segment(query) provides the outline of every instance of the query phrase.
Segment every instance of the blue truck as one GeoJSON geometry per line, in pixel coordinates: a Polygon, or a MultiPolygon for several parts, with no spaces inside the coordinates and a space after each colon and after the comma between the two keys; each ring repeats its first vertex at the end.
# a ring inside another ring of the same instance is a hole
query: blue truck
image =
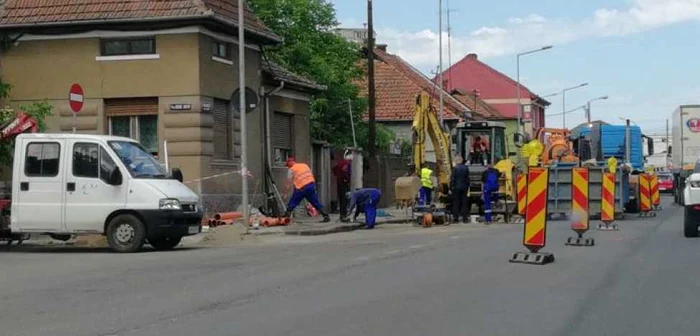
{"type": "Polygon", "coordinates": [[[645,157],[653,154],[653,140],[643,134],[639,126],[623,125],[617,125],[597,124],[592,127],[584,127],[574,141],[575,150],[581,161],[595,161],[600,166],[604,166],[606,160],[610,157],[615,157],[620,163],[629,162],[632,169],[623,175],[623,184],[630,186],[624,189],[622,195],[625,205],[626,212],[634,213],[639,212],[637,175],[645,170],[645,157]],[[629,135],[626,132],[629,127],[629,135]],[[629,137],[629,141],[625,141],[629,137]]]}

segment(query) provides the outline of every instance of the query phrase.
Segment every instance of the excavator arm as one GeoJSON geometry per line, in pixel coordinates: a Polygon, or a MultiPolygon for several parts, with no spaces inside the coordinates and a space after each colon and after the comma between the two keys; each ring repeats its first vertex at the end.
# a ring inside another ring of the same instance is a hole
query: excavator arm
{"type": "Polygon", "coordinates": [[[438,184],[441,186],[450,184],[450,176],[452,168],[452,160],[450,146],[450,137],[449,133],[445,132],[440,124],[435,111],[431,110],[430,100],[430,96],[427,92],[422,92],[416,97],[416,102],[412,127],[413,133],[413,162],[415,166],[416,172],[419,176],[421,167],[425,163],[426,141],[426,136],[429,136],[435,152],[436,157],[438,184]]]}
{"type": "Polygon", "coordinates": [[[34,133],[38,131],[38,125],[36,121],[30,116],[23,112],[18,112],[16,118],[12,120],[7,122],[0,127],[0,141],[7,141],[12,139],[18,135],[24,133],[28,131],[34,133]]]}

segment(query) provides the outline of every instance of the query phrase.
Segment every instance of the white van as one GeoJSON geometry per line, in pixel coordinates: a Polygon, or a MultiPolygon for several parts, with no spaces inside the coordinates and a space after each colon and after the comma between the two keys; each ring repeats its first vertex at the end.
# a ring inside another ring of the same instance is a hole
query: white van
{"type": "Polygon", "coordinates": [[[170,175],[159,162],[132,139],[112,136],[71,134],[23,134],[16,137],[13,170],[10,228],[12,234],[50,234],[53,238],[66,240],[76,234],[98,233],[106,235],[110,247],[117,252],[136,252],[147,242],[158,250],[169,250],[176,246],[183,237],[200,233],[203,211],[197,195],[182,183],[182,173],[176,168],[170,175]]]}

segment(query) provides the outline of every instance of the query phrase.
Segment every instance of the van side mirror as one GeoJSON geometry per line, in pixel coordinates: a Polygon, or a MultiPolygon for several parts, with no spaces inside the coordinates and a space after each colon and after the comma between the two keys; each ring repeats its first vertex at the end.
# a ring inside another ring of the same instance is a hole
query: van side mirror
{"type": "Polygon", "coordinates": [[[648,156],[650,156],[654,154],[654,146],[653,139],[651,138],[647,138],[648,156]]]}
{"type": "Polygon", "coordinates": [[[122,175],[120,171],[117,167],[115,167],[110,171],[108,179],[108,184],[114,186],[118,186],[122,184],[122,175]]]}
{"type": "Polygon", "coordinates": [[[178,168],[173,168],[171,174],[173,178],[181,183],[183,182],[183,175],[182,171],[178,168]]]}
{"type": "Polygon", "coordinates": [[[669,156],[669,158],[672,154],[672,148],[673,148],[672,146],[668,146],[667,156],[669,156]]]}

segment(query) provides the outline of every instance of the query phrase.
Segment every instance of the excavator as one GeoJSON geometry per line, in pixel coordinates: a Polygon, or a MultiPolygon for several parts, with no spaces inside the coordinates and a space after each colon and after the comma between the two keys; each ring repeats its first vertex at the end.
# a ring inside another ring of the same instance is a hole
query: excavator
{"type": "MultiPolygon", "coordinates": [[[[481,200],[482,186],[481,177],[487,166],[492,165],[503,173],[503,177],[501,181],[500,199],[505,199],[505,204],[511,203],[515,204],[513,181],[513,164],[507,157],[505,135],[505,126],[502,122],[486,121],[469,121],[461,122],[450,132],[446,131],[440,123],[435,112],[431,107],[431,96],[426,92],[421,92],[416,99],[412,128],[413,132],[413,152],[412,165],[414,169],[414,175],[400,178],[396,180],[395,189],[396,200],[399,205],[414,205],[415,196],[420,186],[420,169],[426,164],[425,157],[427,137],[429,137],[435,152],[438,193],[438,205],[432,211],[435,219],[440,218],[440,214],[434,215],[435,210],[447,213],[445,206],[449,198],[450,177],[453,165],[452,159],[453,151],[463,157],[470,165],[470,191],[469,195],[471,204],[479,204],[481,200]]],[[[508,217],[507,205],[502,212],[508,217]]]]}
{"type": "MultiPolygon", "coordinates": [[[[0,142],[12,141],[17,136],[26,132],[36,133],[38,130],[38,125],[37,121],[27,114],[21,111],[16,113],[15,118],[3,124],[0,128],[0,142]]],[[[28,238],[26,235],[12,234],[9,227],[9,219],[7,216],[11,203],[11,199],[0,199],[0,240],[4,239],[7,240],[8,245],[15,241],[20,244],[28,238]]]]}

